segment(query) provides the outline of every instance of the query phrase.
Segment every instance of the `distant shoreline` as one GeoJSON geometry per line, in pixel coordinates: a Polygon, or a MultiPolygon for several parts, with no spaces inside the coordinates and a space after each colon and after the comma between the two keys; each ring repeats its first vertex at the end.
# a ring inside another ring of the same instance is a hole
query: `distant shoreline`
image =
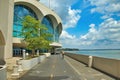
{"type": "Polygon", "coordinates": [[[105,50],[120,50],[120,49],[79,49],[79,51],[94,51],[105,50]]]}
{"type": "Polygon", "coordinates": [[[63,49],[61,50],[68,51],[99,51],[104,50],[102,51],[109,50],[120,50],[120,49],[63,49]]]}

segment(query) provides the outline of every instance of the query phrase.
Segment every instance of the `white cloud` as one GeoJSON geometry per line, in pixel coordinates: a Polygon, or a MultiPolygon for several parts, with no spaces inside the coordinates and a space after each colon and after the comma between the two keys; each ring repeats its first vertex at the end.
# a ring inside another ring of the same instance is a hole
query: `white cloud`
{"type": "Polygon", "coordinates": [[[68,47],[70,46],[74,47],[83,48],[105,48],[103,49],[108,48],[120,48],[119,44],[120,46],[120,19],[119,21],[112,19],[114,18],[110,18],[108,19],[107,19],[99,25],[99,29],[97,30],[94,28],[96,27],[95,24],[91,24],[89,25],[90,29],[87,31],[89,32],[84,35],[80,35],[80,37],[78,38],[69,34],[68,33],[64,31],[61,38],[60,37],[60,41],[63,42],[61,43],[68,47]],[[63,35],[64,33],[64,37],[63,35]]]}
{"type": "MultiPolygon", "coordinates": [[[[55,10],[56,12],[61,18],[63,22],[63,26],[64,30],[61,35],[60,37],[60,41],[63,45],[63,47],[70,47],[87,48],[116,48],[120,48],[120,20],[118,21],[110,17],[113,15],[120,16],[120,0],[84,0],[85,4],[86,2],[90,7],[92,4],[93,8],[91,10],[92,13],[97,12],[98,12],[104,15],[104,16],[100,17],[105,21],[100,24],[101,25],[96,26],[99,27],[97,30],[95,24],[90,24],[89,27],[88,33],[84,34],[85,35],[80,35],[80,37],[76,37],[75,35],[71,35],[71,34],[65,31],[65,29],[73,27],[76,25],[81,16],[80,17],[81,10],[79,9],[73,9],[72,10],[71,5],[75,3],[72,3],[78,1],[76,0],[51,0],[51,9],[55,10]],[[88,3],[89,3],[91,4],[89,5],[88,3]]],[[[47,5],[49,0],[40,0],[40,2],[42,2],[47,5]]]]}
{"type": "Polygon", "coordinates": [[[111,16],[109,15],[117,15],[119,14],[114,14],[112,13],[120,12],[120,0],[89,0],[90,4],[95,7],[91,9],[92,14],[94,12],[98,12],[103,14],[111,16]]]}
{"type": "Polygon", "coordinates": [[[106,19],[110,18],[110,15],[105,15],[100,18],[102,19],[106,19]]]}
{"type": "Polygon", "coordinates": [[[90,28],[88,33],[84,35],[81,36],[81,39],[86,40],[95,40],[97,38],[97,34],[98,34],[96,29],[95,28],[95,24],[90,24],[89,26],[90,28]]]}
{"type": "Polygon", "coordinates": [[[77,23],[80,18],[79,12],[80,14],[81,12],[82,11],[77,9],[75,10],[76,9],[71,9],[71,7],[69,7],[68,10],[68,16],[66,16],[66,20],[64,26],[63,24],[64,28],[64,29],[72,27],[75,27],[77,23]]]}
{"type": "Polygon", "coordinates": [[[63,45],[63,47],[70,47],[68,48],[73,47],[74,47],[74,48],[78,46],[80,44],[76,42],[79,42],[79,38],[78,40],[75,35],[71,35],[67,32],[66,31],[62,31],[62,33],[60,37],[60,43],[64,44],[63,45]]]}
{"type": "MultiPolygon", "coordinates": [[[[63,27],[64,29],[68,28],[75,27],[75,26],[80,18],[81,16],[80,17],[81,10],[79,9],[71,9],[71,5],[78,1],[79,0],[50,0],[51,6],[50,4],[51,9],[53,9],[61,18],[63,23],[63,27]]],[[[48,6],[49,0],[41,0],[39,1],[48,6]]]]}
{"type": "MultiPolygon", "coordinates": [[[[120,36],[119,38],[120,34],[120,21],[117,21],[112,18],[110,18],[106,20],[102,23],[101,22],[99,32],[101,35],[101,39],[108,39],[112,41],[116,41],[120,41],[120,36]]],[[[114,43],[115,42],[113,42],[113,43],[114,43]]]]}
{"type": "Polygon", "coordinates": [[[92,24],[91,23],[89,32],[85,35],[81,35],[80,38],[77,38],[74,34],[73,36],[68,33],[65,31],[63,31],[61,37],[60,36],[60,41],[63,45],[64,43],[64,46],[71,47],[69,46],[74,47],[87,46],[91,45],[92,44],[93,44],[96,39],[97,35],[96,36],[97,33],[95,27],[94,29],[95,25],[96,24],[92,24]]]}
{"type": "Polygon", "coordinates": [[[75,35],[73,35],[73,36],[68,33],[69,32],[63,31],[62,30],[62,34],[60,36],[61,38],[66,39],[66,38],[69,39],[75,39],[75,35]]]}

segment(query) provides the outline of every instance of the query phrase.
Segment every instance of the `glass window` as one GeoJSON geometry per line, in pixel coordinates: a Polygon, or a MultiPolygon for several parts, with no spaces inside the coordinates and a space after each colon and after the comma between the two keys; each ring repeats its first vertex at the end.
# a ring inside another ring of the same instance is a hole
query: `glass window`
{"type": "MultiPolygon", "coordinates": [[[[46,26],[48,29],[48,33],[52,34],[53,36],[54,34],[54,29],[52,23],[52,21],[48,18],[50,17],[44,17],[42,21],[42,24],[46,25],[46,26]]],[[[52,41],[53,41],[53,37],[51,38],[48,39],[52,41]]]]}
{"type": "Polygon", "coordinates": [[[30,8],[24,5],[15,5],[14,8],[14,16],[13,29],[13,37],[17,37],[20,38],[23,36],[20,36],[21,31],[22,27],[22,22],[24,17],[28,15],[29,15],[37,19],[37,17],[33,10],[30,8]]]}
{"type": "Polygon", "coordinates": [[[59,32],[59,28],[58,26],[55,30],[55,41],[58,42],[59,42],[59,34],[60,36],[59,32]]]}

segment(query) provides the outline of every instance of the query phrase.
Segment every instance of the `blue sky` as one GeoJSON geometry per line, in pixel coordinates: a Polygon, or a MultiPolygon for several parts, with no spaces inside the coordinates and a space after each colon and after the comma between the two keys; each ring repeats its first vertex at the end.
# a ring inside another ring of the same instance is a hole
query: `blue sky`
{"type": "MultiPolygon", "coordinates": [[[[60,37],[60,44],[61,42],[64,48],[71,48],[88,49],[120,49],[120,0],[50,0],[50,7],[61,17],[63,25],[63,29],[62,33],[60,37]]],[[[49,2],[49,0],[40,0],[40,2],[41,2],[47,6],[48,6],[49,2]]]]}

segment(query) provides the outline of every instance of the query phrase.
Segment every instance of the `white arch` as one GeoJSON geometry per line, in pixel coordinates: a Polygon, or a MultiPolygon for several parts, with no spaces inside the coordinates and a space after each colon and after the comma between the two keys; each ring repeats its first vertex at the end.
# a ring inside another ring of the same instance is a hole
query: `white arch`
{"type": "MultiPolygon", "coordinates": [[[[28,6],[29,7],[35,12],[38,18],[38,19],[42,20],[45,16],[48,16],[52,21],[54,29],[60,24],[61,24],[60,27],[61,27],[60,30],[63,30],[62,29],[62,25],[61,22],[62,24],[62,22],[59,16],[52,10],[51,10],[47,7],[42,4],[36,0],[14,0],[15,5],[19,4],[28,6]]],[[[59,32],[61,33],[62,31],[59,32]]]]}
{"type": "Polygon", "coordinates": [[[30,8],[34,11],[38,18],[39,19],[41,20],[44,15],[43,14],[36,6],[26,1],[23,1],[21,0],[20,1],[16,0],[18,1],[14,0],[16,1],[15,4],[16,5],[24,5],[30,8]]]}
{"type": "MultiPolygon", "coordinates": [[[[59,16],[52,10],[51,10],[47,7],[42,4],[36,0],[14,0],[14,3],[17,4],[19,3],[20,5],[20,3],[23,4],[27,5],[29,7],[33,10],[34,10],[36,14],[36,12],[41,12],[42,16],[41,15],[41,19],[45,16],[50,14],[54,16],[56,18],[57,22],[57,23],[61,23],[61,20],[59,16]]],[[[37,14],[37,16],[38,16],[38,15],[37,14]]]]}

